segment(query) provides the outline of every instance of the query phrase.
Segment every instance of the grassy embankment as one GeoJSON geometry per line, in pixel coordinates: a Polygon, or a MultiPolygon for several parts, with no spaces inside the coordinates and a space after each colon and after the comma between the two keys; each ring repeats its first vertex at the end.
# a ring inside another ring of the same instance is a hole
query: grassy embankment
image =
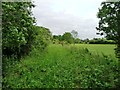
{"type": "Polygon", "coordinates": [[[39,51],[32,52],[31,55],[21,60],[20,62],[13,65],[11,67],[7,66],[7,72],[6,77],[4,83],[5,87],[22,88],[39,88],[65,88],[63,87],[71,88],[69,87],[76,88],[84,88],[93,87],[91,88],[100,87],[112,87],[112,88],[116,87],[117,79],[117,70],[118,64],[117,60],[114,55],[114,45],[87,45],[81,44],[79,45],[63,45],[65,46],[57,45],[51,45],[42,53],[39,51]]]}

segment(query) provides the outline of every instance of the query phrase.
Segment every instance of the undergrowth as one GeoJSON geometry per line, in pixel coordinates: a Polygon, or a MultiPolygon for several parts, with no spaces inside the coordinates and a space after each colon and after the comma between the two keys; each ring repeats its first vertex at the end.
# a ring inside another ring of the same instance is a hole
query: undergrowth
{"type": "Polygon", "coordinates": [[[10,60],[6,59],[9,64],[5,65],[5,74],[3,78],[3,88],[115,88],[118,86],[116,86],[118,82],[118,64],[117,59],[115,59],[110,56],[109,56],[102,54],[103,55],[95,54],[91,53],[87,48],[81,48],[73,46],[65,46],[55,45],[51,45],[42,53],[38,50],[35,51],[25,58],[21,59],[21,61],[15,63],[10,64],[10,60]]]}

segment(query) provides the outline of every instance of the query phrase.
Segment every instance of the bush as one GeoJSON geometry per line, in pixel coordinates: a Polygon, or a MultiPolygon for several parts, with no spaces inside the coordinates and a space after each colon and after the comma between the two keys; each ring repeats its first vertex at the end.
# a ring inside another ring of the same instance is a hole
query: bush
{"type": "Polygon", "coordinates": [[[117,60],[112,58],[112,56],[103,55],[99,55],[91,53],[87,48],[82,49],[82,48],[71,45],[64,47],[63,47],[60,45],[50,45],[46,50],[46,52],[42,53],[38,50],[38,54],[34,53],[24,59],[20,62],[16,64],[12,65],[12,67],[8,67],[7,71],[8,71],[6,76],[3,80],[4,84],[3,85],[4,87],[19,88],[94,88],[116,88],[116,84],[119,83],[118,80],[118,64],[117,60]]]}
{"type": "Polygon", "coordinates": [[[2,46],[3,55],[7,57],[15,56],[13,57],[17,58],[21,58],[21,56],[28,54],[31,50],[35,35],[35,30],[33,29],[33,25],[35,21],[33,17],[31,15],[31,8],[35,6],[30,2],[3,2],[2,5],[2,43],[3,41],[2,46]]]}
{"type": "Polygon", "coordinates": [[[45,28],[46,27],[35,26],[34,27],[37,32],[36,34],[37,34],[35,38],[34,44],[33,45],[34,49],[37,49],[41,51],[45,49],[48,45],[50,43],[51,43],[52,38],[52,34],[49,29],[45,28]]]}

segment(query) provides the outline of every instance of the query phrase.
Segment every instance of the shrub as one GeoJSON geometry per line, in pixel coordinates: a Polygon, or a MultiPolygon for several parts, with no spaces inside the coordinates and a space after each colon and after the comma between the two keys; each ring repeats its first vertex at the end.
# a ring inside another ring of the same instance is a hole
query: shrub
{"type": "Polygon", "coordinates": [[[33,17],[31,15],[31,8],[35,6],[30,2],[3,2],[2,5],[2,35],[2,47],[3,55],[9,57],[14,56],[16,58],[21,58],[21,56],[28,54],[31,50],[32,45],[35,37],[35,30],[33,29],[33,25],[35,21],[33,17]]]}

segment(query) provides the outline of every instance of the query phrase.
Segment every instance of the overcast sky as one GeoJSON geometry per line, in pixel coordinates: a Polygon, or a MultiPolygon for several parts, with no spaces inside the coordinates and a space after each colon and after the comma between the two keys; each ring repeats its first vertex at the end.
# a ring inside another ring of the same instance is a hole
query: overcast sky
{"type": "Polygon", "coordinates": [[[51,32],[56,35],[61,34],[63,34],[65,32],[71,32],[72,30],[76,30],[79,34],[79,38],[84,39],[89,38],[89,39],[97,37],[101,37],[98,35],[96,35],[96,32],[99,32],[94,28],[98,26],[98,21],[96,14],[97,16],[98,8],[99,8],[102,1],[105,1],[103,0],[33,0],[36,6],[33,10],[33,13],[37,21],[37,25],[45,27],[50,29],[51,32]]]}

